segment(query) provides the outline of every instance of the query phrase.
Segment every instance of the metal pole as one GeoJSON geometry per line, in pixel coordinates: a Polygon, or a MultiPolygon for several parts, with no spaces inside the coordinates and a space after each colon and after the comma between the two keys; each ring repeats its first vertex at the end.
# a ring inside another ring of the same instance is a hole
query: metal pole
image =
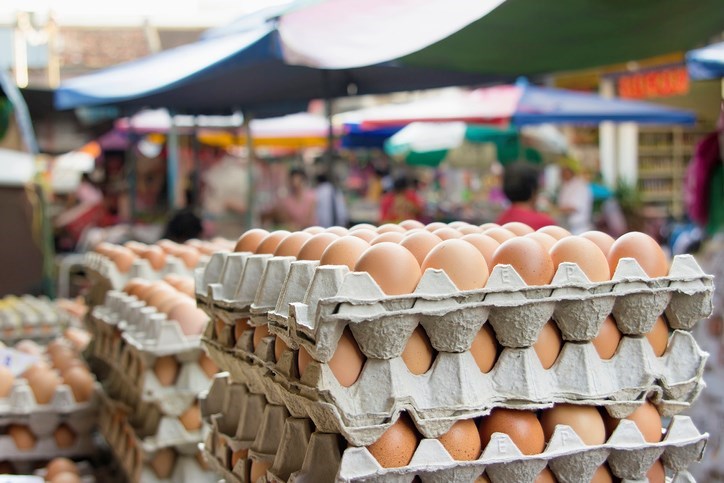
{"type": "Polygon", "coordinates": [[[243,128],[246,136],[247,158],[247,199],[246,222],[246,229],[250,229],[254,223],[254,217],[253,213],[254,205],[254,167],[255,153],[253,141],[253,137],[251,127],[252,114],[245,111],[243,114],[243,128]]]}
{"type": "Polygon", "coordinates": [[[192,151],[194,170],[192,178],[193,205],[191,208],[195,209],[200,207],[200,194],[201,185],[200,187],[201,169],[202,169],[200,157],[200,142],[198,136],[198,128],[195,116],[194,118],[192,144],[192,151]]]}
{"type": "Polygon", "coordinates": [[[179,141],[177,127],[174,120],[174,113],[170,113],[170,123],[167,141],[167,191],[168,207],[170,211],[176,208],[176,189],[178,174],[179,152],[179,141]]]}

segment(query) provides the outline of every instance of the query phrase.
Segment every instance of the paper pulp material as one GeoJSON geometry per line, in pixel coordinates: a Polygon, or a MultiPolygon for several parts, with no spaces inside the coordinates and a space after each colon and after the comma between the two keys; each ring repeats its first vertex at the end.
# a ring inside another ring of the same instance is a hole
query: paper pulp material
{"type": "MultiPolygon", "coordinates": [[[[182,260],[171,255],[166,254],[166,264],[161,270],[154,270],[147,259],[136,258],[128,272],[120,272],[114,262],[106,256],[94,252],[90,252],[85,255],[84,266],[90,271],[91,278],[100,279],[107,281],[112,289],[119,290],[132,278],[138,277],[148,281],[161,280],[167,275],[172,274],[176,274],[186,276],[194,276],[194,268],[188,268],[182,260]]],[[[202,256],[199,261],[197,267],[201,267],[205,265],[208,259],[208,256],[202,256]]]]}
{"type": "Polygon", "coordinates": [[[41,437],[37,437],[34,447],[28,450],[24,450],[18,449],[10,435],[0,435],[0,453],[4,459],[11,461],[30,461],[49,460],[58,457],[74,458],[94,455],[96,452],[96,446],[93,440],[93,435],[90,431],[85,433],[76,433],[75,440],[71,446],[64,448],[58,447],[52,434],[41,437]]]}
{"type": "Polygon", "coordinates": [[[9,345],[22,339],[29,339],[42,342],[49,342],[59,336],[65,325],[69,322],[70,316],[61,311],[48,299],[44,297],[36,297],[25,295],[20,297],[11,299],[7,297],[0,299],[1,306],[0,311],[0,333],[4,342],[9,345]]]}

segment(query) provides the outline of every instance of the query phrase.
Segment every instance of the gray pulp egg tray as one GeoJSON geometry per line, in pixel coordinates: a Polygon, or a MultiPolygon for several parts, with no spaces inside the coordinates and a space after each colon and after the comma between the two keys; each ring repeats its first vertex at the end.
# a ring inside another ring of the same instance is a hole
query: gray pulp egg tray
{"type": "Polygon", "coordinates": [[[23,295],[11,306],[0,309],[0,332],[3,342],[8,345],[22,339],[49,342],[59,336],[63,328],[70,321],[71,316],[58,309],[50,300],[44,297],[36,297],[28,295],[23,295]]]}
{"type": "Polygon", "coordinates": [[[228,375],[218,375],[203,400],[202,410],[213,429],[206,439],[204,450],[211,465],[229,482],[248,483],[249,459],[273,462],[265,478],[269,482],[412,482],[416,476],[423,482],[471,482],[484,473],[494,482],[533,482],[538,473],[547,465],[561,482],[589,481],[596,468],[606,462],[616,476],[626,481],[644,481],[648,469],[659,457],[676,482],[693,481],[685,469],[702,458],[708,435],[699,432],[688,417],[674,415],[660,443],[647,443],[633,421],[623,420],[604,445],[586,446],[569,426],[558,425],[543,454],[524,456],[506,434],[496,433],[476,461],[454,461],[438,440],[426,438],[421,440],[409,464],[402,468],[382,468],[365,447],[346,447],[339,434],[322,432],[310,419],[291,416],[285,407],[268,403],[263,395],[254,393],[245,384],[231,383],[228,375]],[[239,449],[248,449],[248,458],[239,460],[232,469],[230,453],[239,449]]]}
{"type": "Polygon", "coordinates": [[[16,447],[14,442],[11,436],[6,434],[0,435],[0,454],[4,460],[13,461],[34,461],[49,460],[58,457],[74,458],[91,456],[96,454],[97,449],[92,432],[76,433],[76,439],[70,447],[59,448],[52,434],[39,437],[36,436],[36,441],[34,446],[27,450],[22,450],[16,447]]]}
{"type": "MultiPolygon", "coordinates": [[[[195,268],[188,268],[182,260],[171,255],[166,255],[166,265],[159,270],[153,269],[148,260],[140,258],[136,258],[128,272],[121,272],[112,260],[105,256],[94,252],[87,252],[84,258],[83,264],[89,271],[90,279],[99,279],[108,282],[111,288],[119,291],[130,279],[138,277],[149,281],[162,280],[166,275],[175,274],[187,276],[193,276],[195,268]]],[[[207,257],[202,255],[197,266],[201,267],[205,265],[207,257]]]]}

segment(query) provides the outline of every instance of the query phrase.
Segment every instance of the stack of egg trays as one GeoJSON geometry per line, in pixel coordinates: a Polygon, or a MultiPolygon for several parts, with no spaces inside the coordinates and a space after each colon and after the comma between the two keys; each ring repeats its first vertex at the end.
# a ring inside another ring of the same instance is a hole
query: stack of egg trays
{"type": "MultiPolygon", "coordinates": [[[[102,434],[108,443],[127,478],[130,482],[173,483],[210,483],[216,480],[213,473],[204,469],[197,460],[198,448],[198,437],[190,437],[171,425],[159,428],[159,432],[165,432],[165,440],[158,437],[139,437],[129,416],[132,412],[123,404],[104,397],[101,406],[101,412],[99,420],[102,434]],[[148,464],[157,451],[172,446],[178,455],[172,474],[168,479],[159,479],[148,464]]],[[[138,415],[138,409],[132,413],[138,415]]]]}
{"type": "MultiPolygon", "coordinates": [[[[76,467],[78,471],[80,478],[80,483],[96,483],[96,478],[94,475],[94,470],[90,463],[86,461],[76,462],[76,467]]],[[[32,471],[33,475],[42,478],[45,482],[47,474],[47,468],[40,468],[32,471]]]]}
{"type": "Polygon", "coordinates": [[[5,344],[11,344],[22,339],[29,339],[39,342],[48,342],[56,338],[68,323],[70,316],[57,308],[50,300],[44,297],[36,297],[29,295],[23,295],[10,307],[0,308],[0,336],[5,344]]]}
{"type": "MultiPolygon", "coordinates": [[[[136,258],[128,272],[120,272],[112,260],[105,256],[95,252],[88,252],[84,258],[83,265],[89,271],[89,275],[92,281],[102,282],[112,289],[121,290],[129,280],[137,277],[149,281],[162,280],[166,275],[174,274],[193,277],[195,268],[188,268],[182,260],[171,255],[166,255],[166,265],[159,270],[153,269],[147,259],[136,258]]],[[[203,267],[208,257],[202,256],[197,267],[203,267]]]]}
{"type": "Polygon", "coordinates": [[[427,270],[413,295],[386,297],[367,273],[350,273],[346,267],[318,267],[318,262],[293,262],[293,258],[237,253],[213,255],[205,271],[197,271],[197,301],[213,318],[228,321],[222,333],[216,332],[216,324],[209,324],[205,336],[208,347],[217,364],[242,378],[242,371],[233,368],[245,360],[266,367],[286,389],[288,404],[305,405],[317,425],[349,436],[390,421],[390,417],[405,409],[423,426],[423,433],[435,437],[463,416],[474,417],[508,400],[550,403],[569,400],[607,400],[621,403],[639,401],[641,394],[652,390],[661,392],[665,403],[659,406],[665,416],[678,413],[694,400],[704,385],[701,378],[706,356],[687,331],[711,310],[712,281],[690,256],[676,256],[668,277],[649,279],[633,259],[622,260],[611,282],[590,283],[575,264],[561,264],[550,286],[528,287],[510,266],[496,266],[485,289],[460,293],[442,271],[427,270]],[[319,363],[312,362],[300,382],[293,361],[275,363],[272,353],[252,355],[251,333],[234,342],[230,323],[238,317],[250,317],[253,326],[268,322],[271,332],[283,338],[289,347],[303,346],[319,363]],[[367,360],[360,379],[350,388],[341,387],[327,365],[344,328],[349,325],[367,360]],[[400,357],[409,335],[421,323],[438,353],[432,369],[420,377],[410,374],[400,357]],[[475,333],[487,322],[492,324],[501,345],[505,347],[493,371],[482,375],[468,351],[475,333]],[[544,370],[531,346],[541,328],[552,316],[567,343],[553,368],[544,370]],[[589,341],[596,335],[602,322],[612,312],[625,336],[614,358],[603,362],[589,341]],[[664,311],[674,332],[664,357],[657,358],[643,336],[664,311]],[[223,299],[232,293],[238,298],[223,299]]]}
{"type": "Polygon", "coordinates": [[[558,425],[543,454],[527,456],[522,454],[506,434],[496,433],[479,458],[473,461],[454,461],[437,439],[426,438],[420,442],[409,464],[402,468],[382,468],[365,447],[347,447],[339,434],[323,432],[309,419],[291,416],[283,406],[267,403],[263,395],[253,393],[250,387],[239,383],[232,383],[228,374],[219,374],[202,400],[202,412],[213,427],[204,447],[207,460],[228,482],[246,483],[251,459],[272,461],[266,478],[267,482],[324,482],[329,481],[352,482],[413,482],[417,476],[422,482],[471,482],[484,473],[494,482],[533,482],[542,468],[548,465],[560,482],[589,481],[596,469],[606,461],[614,474],[625,482],[644,480],[649,467],[659,458],[672,474],[674,483],[694,481],[686,470],[691,463],[700,460],[708,435],[699,433],[687,416],[673,416],[663,440],[656,444],[647,443],[634,423],[625,419],[603,445],[586,446],[569,426],[558,425]],[[240,459],[231,469],[231,452],[248,448],[248,459],[240,459]]]}

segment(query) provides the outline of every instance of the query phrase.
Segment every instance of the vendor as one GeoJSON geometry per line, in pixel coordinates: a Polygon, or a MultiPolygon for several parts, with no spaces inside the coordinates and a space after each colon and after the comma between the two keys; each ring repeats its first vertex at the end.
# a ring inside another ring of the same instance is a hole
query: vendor
{"type": "Polygon", "coordinates": [[[511,222],[521,222],[536,230],[544,226],[555,225],[555,220],[547,214],[537,211],[535,207],[539,189],[539,181],[540,173],[536,166],[524,161],[519,161],[505,167],[503,175],[503,191],[506,197],[510,202],[510,207],[499,216],[495,223],[501,225],[511,222]]]}
{"type": "Polygon", "coordinates": [[[580,162],[572,158],[563,158],[558,162],[561,172],[561,178],[562,182],[558,192],[557,201],[557,208],[565,220],[566,228],[574,235],[583,233],[592,229],[592,218],[593,194],[589,182],[581,174],[582,170],[580,162]]]}

